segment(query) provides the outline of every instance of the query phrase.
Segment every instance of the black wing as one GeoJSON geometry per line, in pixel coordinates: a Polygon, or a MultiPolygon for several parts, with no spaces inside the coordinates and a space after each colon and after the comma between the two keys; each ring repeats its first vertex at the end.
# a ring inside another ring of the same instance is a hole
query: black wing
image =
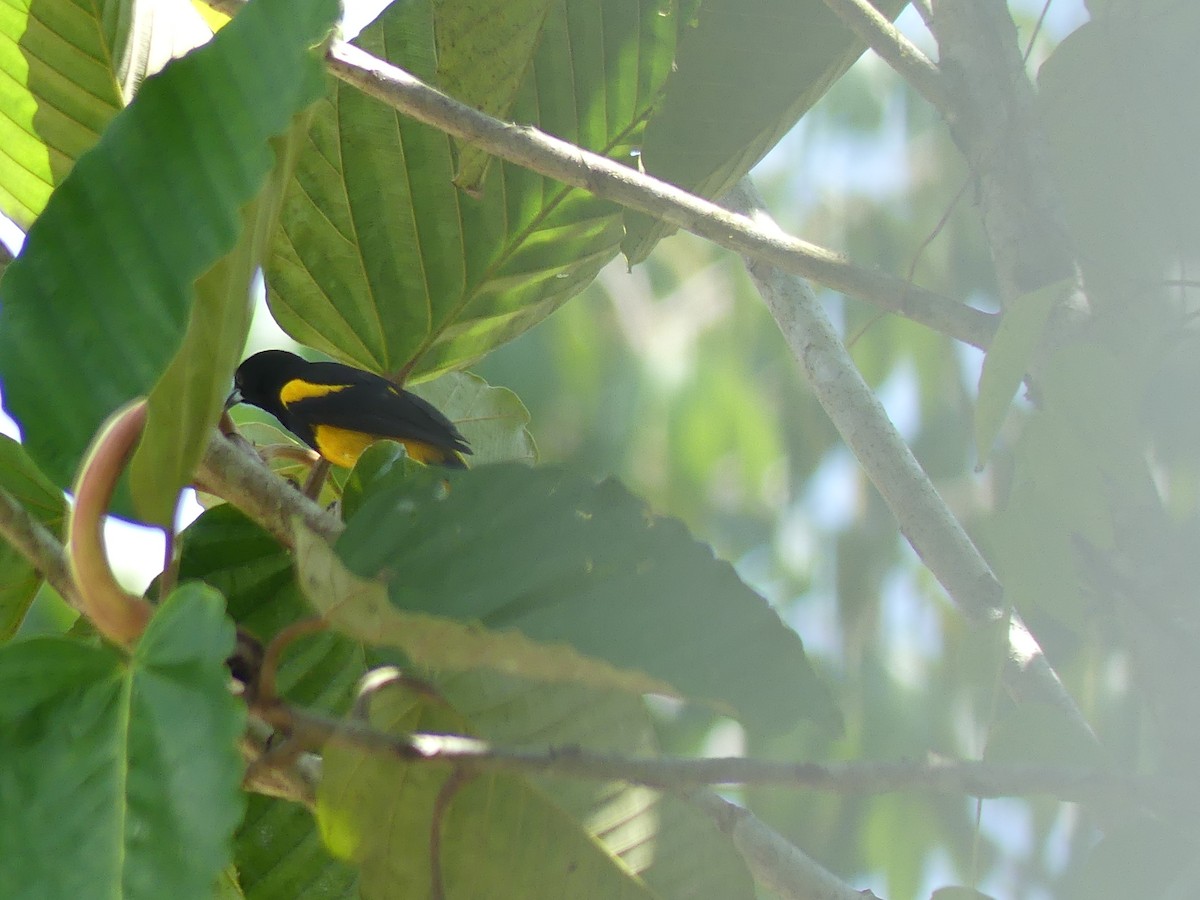
{"type": "Polygon", "coordinates": [[[453,423],[430,403],[374,374],[334,363],[315,363],[303,377],[304,382],[347,386],[319,396],[307,397],[289,403],[286,408],[291,415],[312,425],[322,424],[398,440],[411,440],[466,454],[473,452],[453,423]]]}

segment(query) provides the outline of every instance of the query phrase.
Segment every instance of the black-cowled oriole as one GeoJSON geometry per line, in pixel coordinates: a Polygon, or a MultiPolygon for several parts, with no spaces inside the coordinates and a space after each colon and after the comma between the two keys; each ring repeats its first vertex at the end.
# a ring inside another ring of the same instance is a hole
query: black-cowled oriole
{"type": "Polygon", "coordinates": [[[265,350],[243,360],[235,375],[235,387],[226,406],[245,401],[273,415],[281,424],[333,464],[350,468],[369,445],[385,437],[403,444],[409,457],[419,462],[455,468],[466,468],[462,456],[473,452],[454,424],[430,403],[375,374],[335,362],[311,362],[284,350],[265,350]]]}

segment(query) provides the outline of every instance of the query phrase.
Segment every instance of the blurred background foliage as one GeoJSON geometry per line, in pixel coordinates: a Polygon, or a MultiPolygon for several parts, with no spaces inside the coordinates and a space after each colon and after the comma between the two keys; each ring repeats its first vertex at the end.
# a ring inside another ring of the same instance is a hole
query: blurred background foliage
{"type": "MultiPolygon", "coordinates": [[[[768,745],[743,747],[750,755],[784,759],[892,759],[938,753],[979,757],[1014,715],[997,688],[1004,636],[998,629],[972,634],[895,528],[895,520],[848,453],[810,392],[737,258],[689,234],[666,239],[636,268],[614,260],[585,292],[531,331],[490,354],[473,369],[490,382],[513,388],[529,409],[542,461],[561,462],[599,476],[614,473],[658,510],[679,516],[785,613],[838,695],[846,721],[845,736],[830,742],[806,726],[768,745]]],[[[755,170],[754,179],[783,228],[870,266],[912,277],[918,283],[989,309],[997,289],[964,164],[936,113],[870,53],[856,64],[755,170]]],[[[854,884],[887,873],[882,886],[889,898],[926,896],[937,886],[960,880],[1002,897],[1054,896],[1071,851],[1096,839],[1075,808],[1050,802],[986,801],[922,796],[836,797],[769,790],[745,792],[756,813],[854,884]]],[[[853,358],[955,513],[978,539],[998,484],[1002,490],[1020,417],[1012,416],[986,472],[977,472],[971,422],[982,354],[898,317],[881,316],[874,307],[824,291],[822,298],[850,345],[853,358]]],[[[738,729],[694,711],[661,720],[666,749],[687,754],[740,748],[738,729]]],[[[1036,64],[1081,20],[1080,7],[1056,3],[1030,54],[1036,64]]],[[[1022,40],[1032,35],[1042,3],[1012,3],[1022,40]]],[[[928,49],[931,39],[910,7],[898,24],[928,49]]]]}

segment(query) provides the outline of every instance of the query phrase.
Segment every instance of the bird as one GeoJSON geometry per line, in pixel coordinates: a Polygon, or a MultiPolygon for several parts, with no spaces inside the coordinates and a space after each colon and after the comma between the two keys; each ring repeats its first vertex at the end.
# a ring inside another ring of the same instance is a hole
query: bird
{"type": "Polygon", "coordinates": [[[432,404],[376,374],[337,362],[311,362],[291,352],[276,349],[257,352],[243,361],[235,372],[234,387],[225,408],[244,401],[271,414],[287,429],[334,465],[351,468],[366,448],[378,440],[389,439],[403,444],[409,457],[419,463],[459,469],[467,468],[463,457],[472,453],[470,446],[454,424],[432,404]]]}

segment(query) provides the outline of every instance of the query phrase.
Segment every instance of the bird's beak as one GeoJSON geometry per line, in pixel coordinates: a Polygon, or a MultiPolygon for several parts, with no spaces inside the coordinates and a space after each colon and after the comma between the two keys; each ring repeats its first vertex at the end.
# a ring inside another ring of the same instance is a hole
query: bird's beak
{"type": "Polygon", "coordinates": [[[227,398],[224,405],[224,411],[228,411],[233,406],[243,401],[242,393],[239,388],[235,386],[227,398]]]}

